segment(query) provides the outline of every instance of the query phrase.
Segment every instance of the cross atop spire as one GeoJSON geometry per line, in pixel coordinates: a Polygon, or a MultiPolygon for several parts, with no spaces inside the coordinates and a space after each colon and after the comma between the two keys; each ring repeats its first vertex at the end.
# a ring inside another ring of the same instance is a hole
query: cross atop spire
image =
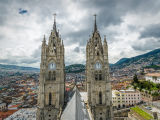
{"type": "Polygon", "coordinates": [[[57,33],[56,24],[56,15],[58,14],[54,13],[53,16],[54,14],[54,20],[53,29],[55,32],[56,33],[57,33]]]}
{"type": "Polygon", "coordinates": [[[54,13],[53,16],[54,14],[54,21],[56,21],[56,15],[58,14],[54,13]]]}
{"type": "Polygon", "coordinates": [[[95,16],[95,23],[94,28],[94,32],[97,31],[96,19],[96,15],[97,17],[97,15],[96,14],[92,16],[95,16]]]}
{"type": "Polygon", "coordinates": [[[98,15],[94,14],[96,15],[92,15],[95,16],[95,22],[96,20],[96,16],[98,15]]]}

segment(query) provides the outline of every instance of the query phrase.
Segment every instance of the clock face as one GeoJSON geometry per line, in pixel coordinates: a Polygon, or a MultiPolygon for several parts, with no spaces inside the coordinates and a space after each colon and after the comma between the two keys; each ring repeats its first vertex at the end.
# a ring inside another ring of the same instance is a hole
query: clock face
{"type": "Polygon", "coordinates": [[[95,69],[98,70],[99,70],[103,67],[102,66],[100,63],[96,63],[95,65],[95,69]]]}
{"type": "Polygon", "coordinates": [[[56,68],[56,64],[52,63],[50,63],[48,67],[49,67],[50,70],[55,70],[56,68]]]}

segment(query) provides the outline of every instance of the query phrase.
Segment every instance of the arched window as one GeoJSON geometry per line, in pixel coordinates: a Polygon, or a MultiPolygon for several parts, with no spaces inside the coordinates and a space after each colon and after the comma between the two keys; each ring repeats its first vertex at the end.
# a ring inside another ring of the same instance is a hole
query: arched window
{"type": "Polygon", "coordinates": [[[95,75],[95,80],[98,80],[98,72],[96,70],[95,75]]]}
{"type": "Polygon", "coordinates": [[[53,80],[56,80],[56,74],[54,70],[53,75],[53,80]]]}
{"type": "Polygon", "coordinates": [[[102,116],[100,119],[101,120],[103,120],[102,116]]]}
{"type": "Polygon", "coordinates": [[[103,93],[99,92],[99,104],[102,104],[102,94],[103,93]]]}
{"type": "Polygon", "coordinates": [[[52,97],[51,93],[49,93],[49,105],[51,105],[51,101],[52,97]]]}
{"type": "Polygon", "coordinates": [[[51,80],[51,70],[49,73],[49,80],[51,80]]]}
{"type": "Polygon", "coordinates": [[[97,56],[99,56],[99,52],[97,52],[97,56]]]}
{"type": "Polygon", "coordinates": [[[102,72],[100,70],[99,75],[99,80],[102,80],[102,72]]]}

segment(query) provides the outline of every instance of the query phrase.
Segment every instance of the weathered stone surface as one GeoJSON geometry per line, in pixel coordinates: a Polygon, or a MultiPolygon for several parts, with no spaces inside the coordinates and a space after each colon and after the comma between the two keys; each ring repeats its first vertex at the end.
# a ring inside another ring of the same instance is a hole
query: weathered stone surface
{"type": "Polygon", "coordinates": [[[36,119],[39,120],[56,120],[60,119],[61,112],[64,102],[65,81],[65,76],[64,52],[64,46],[62,41],[61,43],[61,37],[60,39],[59,34],[56,29],[56,24],[54,21],[54,27],[50,35],[48,45],[46,43],[45,36],[42,43],[41,51],[41,55],[40,74],[38,98],[38,106],[36,119]],[[50,62],[53,65],[49,68],[50,62]],[[59,84],[62,83],[64,84],[59,84]]]}
{"type": "Polygon", "coordinates": [[[92,115],[92,119],[97,120],[102,120],[100,119],[107,120],[113,120],[114,118],[114,116],[112,106],[112,101],[111,86],[109,72],[108,53],[108,48],[106,40],[106,38],[104,38],[103,46],[102,43],[99,31],[97,31],[96,19],[95,21],[94,32],[92,32],[92,35],[87,44],[86,49],[86,87],[88,100],[88,104],[92,115]]]}

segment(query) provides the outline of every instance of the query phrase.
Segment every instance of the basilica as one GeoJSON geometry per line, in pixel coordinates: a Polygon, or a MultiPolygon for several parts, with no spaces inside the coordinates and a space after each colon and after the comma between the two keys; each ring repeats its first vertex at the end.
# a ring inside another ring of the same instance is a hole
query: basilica
{"type": "Polygon", "coordinates": [[[89,39],[86,46],[86,64],[85,79],[86,87],[85,85],[86,92],[84,93],[87,97],[87,106],[84,102],[84,98],[80,93],[76,85],[71,93],[65,91],[65,60],[64,56],[65,54],[65,50],[63,42],[56,27],[56,19],[54,18],[53,30],[51,30],[50,36],[47,45],[45,35],[42,42],[41,53],[41,57],[39,87],[38,95],[37,112],[36,119],[39,120],[113,120],[114,118],[112,106],[112,101],[111,86],[109,73],[108,52],[108,47],[107,43],[106,38],[102,41],[100,34],[97,28],[96,19],[96,13],[95,15],[94,30],[91,37],[89,39]]]}

